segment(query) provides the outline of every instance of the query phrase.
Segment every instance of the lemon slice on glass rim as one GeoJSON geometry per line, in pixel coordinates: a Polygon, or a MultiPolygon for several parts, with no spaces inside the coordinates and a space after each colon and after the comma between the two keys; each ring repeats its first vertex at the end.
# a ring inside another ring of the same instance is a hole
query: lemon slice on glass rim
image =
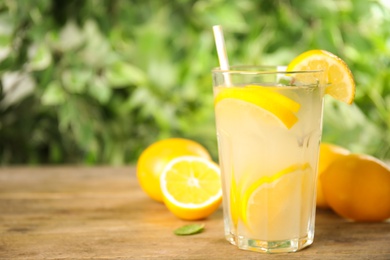
{"type": "MultiPolygon", "coordinates": [[[[299,55],[291,61],[287,68],[287,71],[316,70],[325,70],[325,82],[327,86],[324,92],[337,100],[350,104],[353,102],[355,95],[355,82],[352,74],[347,64],[342,59],[327,51],[323,50],[310,50],[299,55]]],[[[300,82],[305,80],[301,75],[296,79],[300,82]]]]}

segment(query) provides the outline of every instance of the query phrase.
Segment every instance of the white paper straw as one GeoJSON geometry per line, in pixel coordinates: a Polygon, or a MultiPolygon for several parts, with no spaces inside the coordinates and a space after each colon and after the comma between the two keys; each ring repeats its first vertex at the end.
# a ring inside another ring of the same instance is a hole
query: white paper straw
{"type": "MultiPolygon", "coordinates": [[[[214,25],[213,28],[214,35],[217,52],[221,70],[229,70],[229,64],[225,44],[222,27],[219,25],[214,25]]],[[[223,76],[224,74],[225,81],[228,86],[232,85],[231,82],[230,77],[228,73],[224,73],[223,76]]]]}

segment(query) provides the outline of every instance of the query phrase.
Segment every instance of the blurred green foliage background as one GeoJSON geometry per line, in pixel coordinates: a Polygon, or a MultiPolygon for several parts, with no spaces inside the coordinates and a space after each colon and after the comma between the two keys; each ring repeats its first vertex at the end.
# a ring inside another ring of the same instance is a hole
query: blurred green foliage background
{"type": "Polygon", "coordinates": [[[230,64],[287,64],[293,57],[309,49],[325,49],[334,53],[346,61],[353,73],[357,84],[355,105],[349,106],[326,98],[323,140],[345,146],[355,152],[364,152],[386,160],[390,158],[390,8],[388,0],[330,0],[324,1],[302,0],[242,0],[238,1],[208,0],[32,0],[2,0],[0,4],[0,164],[47,164],[64,163],[116,165],[134,163],[143,149],[156,140],[173,136],[193,139],[205,145],[216,159],[217,155],[212,96],[211,70],[218,63],[211,26],[220,23],[224,29],[230,64]]]}

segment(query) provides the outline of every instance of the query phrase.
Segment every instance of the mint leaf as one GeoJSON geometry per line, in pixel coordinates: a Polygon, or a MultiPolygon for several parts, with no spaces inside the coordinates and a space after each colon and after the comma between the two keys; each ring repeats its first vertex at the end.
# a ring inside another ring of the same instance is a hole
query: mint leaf
{"type": "Polygon", "coordinates": [[[185,225],[174,230],[174,234],[180,236],[192,235],[194,234],[201,233],[204,229],[205,224],[187,224],[189,225],[185,225]]]}

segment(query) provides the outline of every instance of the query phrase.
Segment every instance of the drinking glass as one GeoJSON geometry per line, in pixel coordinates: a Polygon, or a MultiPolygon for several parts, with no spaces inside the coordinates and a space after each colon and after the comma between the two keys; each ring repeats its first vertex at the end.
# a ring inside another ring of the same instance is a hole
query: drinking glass
{"type": "Polygon", "coordinates": [[[223,70],[217,68],[212,71],[215,113],[219,159],[222,177],[224,226],[226,239],[241,249],[271,253],[284,252],[294,252],[312,244],[314,236],[316,180],[318,158],[322,127],[323,96],[324,96],[324,71],[287,71],[281,66],[256,67],[252,66],[241,66],[223,70]]]}

